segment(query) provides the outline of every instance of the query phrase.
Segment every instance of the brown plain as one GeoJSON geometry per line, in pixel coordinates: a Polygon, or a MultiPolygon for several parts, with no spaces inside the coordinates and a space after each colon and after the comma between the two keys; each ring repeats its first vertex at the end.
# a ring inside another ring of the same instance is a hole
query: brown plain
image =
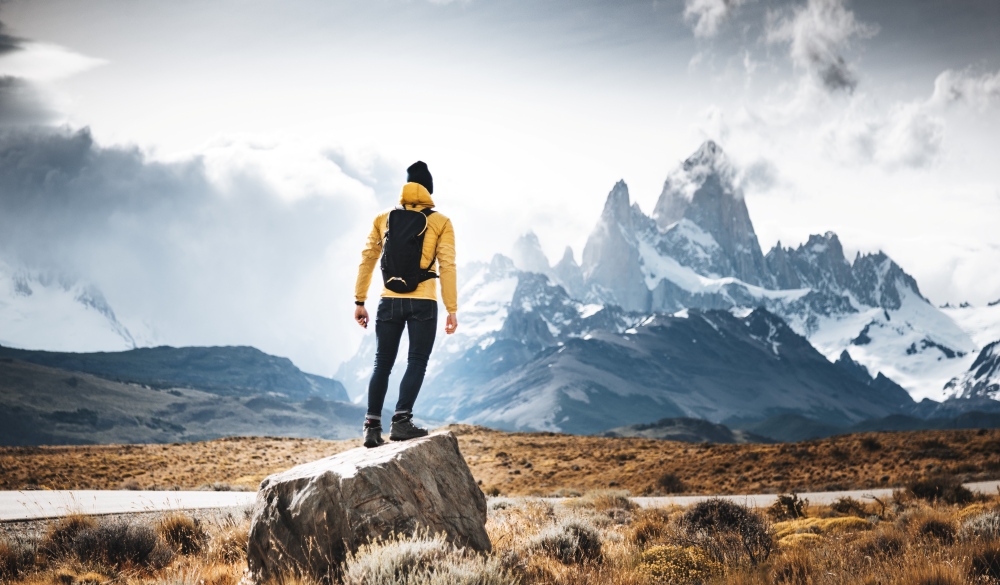
{"type": "MultiPolygon", "coordinates": [[[[486,493],[509,495],[563,495],[609,488],[627,490],[634,495],[662,495],[667,490],[693,494],[724,494],[826,491],[900,486],[917,477],[946,474],[968,481],[1000,478],[1000,429],[865,433],[789,444],[696,444],[633,438],[611,438],[543,433],[511,433],[464,425],[451,425],[473,474],[486,493]]],[[[0,489],[195,489],[209,487],[255,490],[261,479],[271,473],[360,446],[360,440],[335,441],[266,437],[236,437],[196,443],[0,448],[0,489]]]]}

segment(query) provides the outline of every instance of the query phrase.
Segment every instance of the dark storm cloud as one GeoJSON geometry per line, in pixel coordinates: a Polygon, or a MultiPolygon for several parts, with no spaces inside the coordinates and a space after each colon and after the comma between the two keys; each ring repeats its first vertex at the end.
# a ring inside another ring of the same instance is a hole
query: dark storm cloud
{"type": "Polygon", "coordinates": [[[0,130],[0,258],[14,265],[84,280],[97,285],[114,304],[116,298],[125,304],[125,312],[154,320],[169,335],[218,340],[220,335],[261,334],[253,325],[258,319],[286,319],[298,283],[322,267],[325,250],[351,230],[351,218],[357,216],[357,204],[347,197],[313,196],[287,201],[252,174],[230,178],[230,188],[223,192],[210,180],[201,158],[175,163],[150,162],[138,148],[101,147],[88,132],[35,127],[0,130]]]}
{"type": "Polygon", "coordinates": [[[0,76],[0,127],[41,124],[47,123],[53,120],[56,116],[55,112],[47,106],[46,101],[33,85],[22,79],[10,76],[0,76]]]}
{"type": "MultiPolygon", "coordinates": [[[[23,47],[24,40],[15,36],[11,35],[7,32],[7,28],[1,20],[0,22],[0,55],[1,55],[19,50],[23,47]]],[[[1,7],[4,2],[0,2],[1,7]]]]}

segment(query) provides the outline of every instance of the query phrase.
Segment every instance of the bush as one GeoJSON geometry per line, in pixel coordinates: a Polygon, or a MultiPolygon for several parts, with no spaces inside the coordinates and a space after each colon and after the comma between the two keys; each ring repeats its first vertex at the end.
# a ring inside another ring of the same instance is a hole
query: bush
{"type": "Polygon", "coordinates": [[[37,550],[36,544],[29,539],[0,539],[0,582],[6,582],[17,578],[34,566],[37,550]]]}
{"type": "Polygon", "coordinates": [[[922,536],[932,538],[946,544],[952,544],[955,539],[956,531],[952,522],[944,518],[935,516],[930,516],[921,520],[917,525],[917,532],[922,536]]]}
{"type": "Polygon", "coordinates": [[[866,518],[870,515],[868,509],[862,502],[850,497],[839,497],[830,507],[831,511],[842,516],[854,516],[862,518],[866,518]]]}
{"type": "Polygon", "coordinates": [[[667,533],[670,520],[667,510],[656,508],[643,510],[636,515],[630,527],[629,540],[634,543],[640,546],[644,546],[649,543],[658,541],[664,537],[667,533]]]}
{"type": "Polygon", "coordinates": [[[886,529],[884,530],[876,530],[864,535],[857,540],[855,545],[860,555],[864,557],[870,557],[874,559],[887,559],[893,557],[902,552],[906,545],[905,537],[896,529],[886,529]]]}
{"type": "Polygon", "coordinates": [[[184,555],[196,554],[202,551],[207,535],[197,520],[185,514],[176,513],[166,516],[161,522],[159,528],[159,534],[174,550],[184,555]]]}
{"type": "Polygon", "coordinates": [[[808,585],[812,584],[811,569],[813,563],[805,549],[799,548],[781,555],[774,563],[771,575],[773,584],[801,585],[808,585]]]}
{"type": "Polygon", "coordinates": [[[687,491],[687,487],[681,478],[674,473],[667,472],[660,475],[657,479],[657,486],[664,492],[670,494],[682,493],[687,491]]]}
{"type": "Polygon", "coordinates": [[[1000,512],[996,511],[988,511],[965,519],[962,524],[958,534],[963,540],[980,539],[991,540],[1000,539],[1000,512]]]}
{"type": "Polygon", "coordinates": [[[93,517],[80,514],[72,514],[59,519],[50,526],[39,546],[39,552],[45,557],[51,559],[62,557],[71,552],[71,546],[77,535],[83,531],[95,528],[98,524],[93,517]]]}
{"type": "Polygon", "coordinates": [[[249,528],[247,524],[228,521],[223,524],[213,532],[209,540],[209,546],[208,553],[209,557],[217,561],[230,564],[238,562],[245,561],[246,557],[249,538],[249,528]]]}
{"type": "Polygon", "coordinates": [[[120,518],[100,522],[96,526],[79,531],[71,541],[70,548],[81,562],[121,568],[127,566],[157,569],[167,565],[173,556],[171,551],[163,543],[154,529],[149,526],[135,523],[129,519],[120,518]]]}
{"type": "Polygon", "coordinates": [[[1000,581],[1000,546],[994,543],[990,543],[975,550],[971,555],[970,572],[973,577],[979,579],[987,579],[993,582],[1000,581]]]}
{"type": "Polygon", "coordinates": [[[935,477],[924,478],[913,482],[906,487],[918,498],[933,502],[940,501],[950,504],[966,504],[975,500],[975,495],[961,484],[956,478],[949,476],[933,476],[935,477]]]}
{"type": "Polygon", "coordinates": [[[862,448],[867,451],[872,452],[882,449],[882,444],[874,437],[868,436],[861,439],[860,443],[862,448]]]}
{"type": "Polygon", "coordinates": [[[745,506],[740,505],[720,498],[713,498],[694,505],[683,516],[682,525],[690,538],[704,547],[722,562],[734,561],[745,555],[753,565],[769,558],[774,546],[773,538],[770,527],[765,519],[745,506]]]}
{"type": "Polygon", "coordinates": [[[343,584],[348,585],[515,585],[516,581],[510,573],[502,568],[497,559],[465,553],[446,542],[444,535],[440,534],[430,537],[424,533],[411,537],[398,537],[361,546],[355,554],[349,555],[342,568],[343,584]]]}
{"type": "Polygon", "coordinates": [[[597,560],[601,558],[602,546],[600,534],[591,524],[575,519],[570,519],[559,524],[551,526],[534,536],[529,542],[528,549],[534,551],[543,552],[552,556],[564,564],[571,564],[581,562],[585,560],[597,560]]]}
{"type": "Polygon", "coordinates": [[[808,504],[808,500],[801,499],[795,494],[778,494],[776,501],[766,510],[769,516],[776,521],[796,519],[805,517],[804,509],[808,504]]]}
{"type": "Polygon", "coordinates": [[[628,492],[624,491],[606,490],[589,491],[578,499],[571,502],[575,505],[592,508],[598,511],[603,512],[618,510],[632,511],[638,507],[630,498],[628,492]]]}
{"type": "Polygon", "coordinates": [[[702,550],[695,547],[663,546],[655,546],[641,554],[639,564],[639,572],[667,583],[701,583],[711,577],[722,574],[724,568],[702,550]]]}

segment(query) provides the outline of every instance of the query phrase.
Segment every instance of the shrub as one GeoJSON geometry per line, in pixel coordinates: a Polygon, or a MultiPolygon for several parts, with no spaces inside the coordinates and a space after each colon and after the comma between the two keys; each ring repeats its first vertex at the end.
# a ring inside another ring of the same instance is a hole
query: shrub
{"type": "Polygon", "coordinates": [[[196,554],[201,552],[207,536],[200,523],[189,515],[177,513],[168,515],[159,524],[159,535],[176,551],[184,555],[196,554]]]}
{"type": "Polygon", "coordinates": [[[590,560],[597,560],[601,558],[602,546],[600,532],[590,524],[574,518],[549,527],[536,535],[530,540],[527,548],[532,551],[543,552],[552,556],[565,564],[570,564],[590,560]]]}
{"type": "Polygon", "coordinates": [[[989,540],[1000,539],[1000,512],[996,511],[989,511],[965,519],[962,524],[958,534],[963,540],[978,539],[984,539],[989,540]]]}
{"type": "Polygon", "coordinates": [[[641,554],[638,568],[641,573],[668,583],[700,583],[709,578],[723,573],[723,567],[702,550],[695,547],[663,546],[655,546],[641,554]]]}
{"type": "Polygon", "coordinates": [[[440,533],[430,538],[425,533],[410,537],[398,537],[361,546],[355,554],[349,555],[342,568],[343,584],[348,585],[515,585],[516,581],[512,575],[501,567],[497,559],[465,553],[446,542],[444,535],[440,533]]]}
{"type": "Polygon", "coordinates": [[[50,526],[39,546],[39,552],[47,558],[51,559],[64,556],[70,552],[72,542],[81,531],[94,529],[98,525],[94,517],[80,514],[72,514],[59,519],[50,526]]]}
{"type": "Polygon", "coordinates": [[[683,516],[682,524],[689,537],[704,547],[722,562],[736,560],[745,555],[752,564],[756,564],[768,558],[774,545],[770,527],[765,519],[745,506],[718,497],[694,504],[683,516]]]}
{"type": "Polygon", "coordinates": [[[896,529],[883,529],[873,531],[860,537],[855,543],[858,552],[861,556],[868,557],[875,559],[886,559],[894,556],[902,552],[906,545],[905,537],[896,529]]]}
{"type": "Polygon", "coordinates": [[[906,487],[917,497],[929,501],[940,501],[950,504],[966,504],[974,500],[975,496],[970,490],[966,488],[954,477],[941,475],[921,479],[913,482],[906,487]]]}
{"type": "Polygon", "coordinates": [[[208,554],[211,559],[225,563],[237,563],[245,560],[246,556],[249,537],[249,528],[246,523],[226,522],[213,532],[209,540],[208,554]]]}
{"type": "Polygon", "coordinates": [[[811,568],[814,564],[809,557],[808,552],[800,548],[781,555],[773,564],[771,575],[771,581],[776,584],[801,585],[812,585],[811,568]]]}
{"type": "Polygon", "coordinates": [[[36,543],[26,539],[17,538],[13,539],[0,539],[0,583],[15,579],[34,566],[37,550],[36,543]]]}
{"type": "Polygon", "coordinates": [[[797,494],[779,494],[774,503],[766,510],[769,516],[776,521],[796,519],[805,517],[804,509],[808,504],[808,500],[800,499],[797,494]]]}
{"type": "Polygon", "coordinates": [[[608,490],[599,490],[588,492],[573,502],[576,505],[592,508],[601,512],[606,512],[614,510],[619,510],[632,511],[638,507],[630,498],[628,492],[624,491],[608,490]]]}
{"type": "Polygon", "coordinates": [[[945,544],[951,544],[954,542],[956,533],[955,527],[951,521],[942,517],[934,516],[928,516],[920,521],[917,525],[917,533],[925,537],[929,537],[939,541],[945,544]]]}
{"type": "Polygon", "coordinates": [[[83,562],[121,568],[125,566],[142,567],[157,569],[167,565],[173,556],[152,527],[134,522],[128,519],[120,518],[100,522],[96,526],[84,529],[77,533],[70,544],[71,551],[83,562]]]}
{"type": "Polygon", "coordinates": [[[866,518],[870,515],[868,509],[862,502],[850,497],[840,497],[833,503],[830,506],[831,511],[842,516],[854,516],[862,518],[866,518]]]}
{"type": "Polygon", "coordinates": [[[867,451],[872,452],[882,449],[882,445],[876,437],[867,436],[862,438],[860,442],[862,448],[867,451]]]}
{"type": "Polygon", "coordinates": [[[656,483],[659,488],[664,492],[670,494],[682,493],[687,491],[687,487],[681,478],[677,474],[668,472],[658,476],[656,483]]]}
{"type": "Polygon", "coordinates": [[[995,543],[990,543],[976,549],[971,555],[970,564],[970,573],[974,578],[983,579],[987,579],[993,582],[1000,581],[1000,546],[995,543]]]}
{"type": "Polygon", "coordinates": [[[670,520],[668,511],[657,507],[640,511],[637,515],[630,526],[629,539],[632,542],[640,546],[644,546],[649,543],[658,541],[664,537],[667,533],[670,520]]]}

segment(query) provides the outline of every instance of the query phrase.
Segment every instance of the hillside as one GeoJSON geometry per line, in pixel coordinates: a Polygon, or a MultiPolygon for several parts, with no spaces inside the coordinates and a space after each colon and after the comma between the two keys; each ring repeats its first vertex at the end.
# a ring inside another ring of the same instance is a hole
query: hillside
{"type": "Polygon", "coordinates": [[[295,402],[259,392],[249,391],[220,396],[206,391],[168,385],[161,387],[112,381],[89,374],[53,368],[0,356],[0,445],[125,443],[158,443],[205,440],[234,435],[312,436],[332,439],[348,437],[357,432],[364,413],[363,407],[313,396],[301,402],[295,402]]]}
{"type": "MultiPolygon", "coordinates": [[[[1000,478],[1000,430],[934,431],[858,434],[792,444],[702,445],[637,438],[582,437],[549,433],[509,433],[462,425],[448,427],[457,434],[463,455],[485,491],[510,495],[563,494],[603,488],[622,488],[636,494],[661,494],[676,490],[688,493],[741,493],[859,489],[900,485],[914,477],[936,473],[954,474],[966,481],[1000,478]]],[[[125,486],[165,489],[192,489],[222,481],[254,490],[261,479],[271,473],[359,446],[360,439],[341,441],[256,437],[170,445],[116,445],[61,447],[0,448],[0,489],[46,488],[51,489],[107,489],[125,486]]]]}
{"type": "Polygon", "coordinates": [[[270,355],[252,347],[175,347],[162,346],[117,352],[73,353],[24,350],[0,347],[0,357],[27,362],[58,369],[87,373],[110,380],[144,385],[159,388],[190,388],[225,396],[244,396],[250,393],[275,394],[296,400],[303,400],[314,396],[328,400],[348,401],[347,393],[342,384],[334,380],[302,372],[288,359],[270,355]]]}

